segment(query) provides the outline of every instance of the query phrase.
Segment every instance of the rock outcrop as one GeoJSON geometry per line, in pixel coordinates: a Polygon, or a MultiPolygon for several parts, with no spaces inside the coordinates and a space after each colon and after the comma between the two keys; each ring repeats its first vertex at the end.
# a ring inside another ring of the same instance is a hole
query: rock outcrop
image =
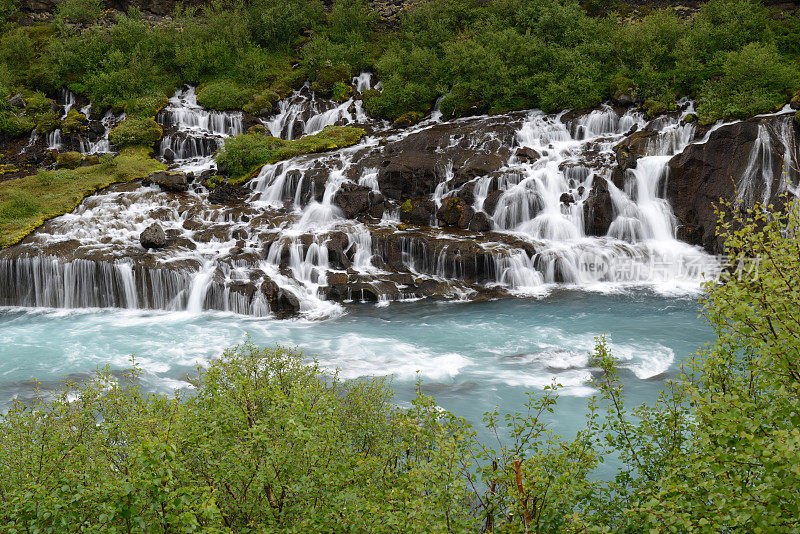
{"type": "Polygon", "coordinates": [[[146,249],[157,249],[165,247],[167,242],[165,231],[158,222],[154,222],[141,233],[139,240],[142,246],[146,249]]]}

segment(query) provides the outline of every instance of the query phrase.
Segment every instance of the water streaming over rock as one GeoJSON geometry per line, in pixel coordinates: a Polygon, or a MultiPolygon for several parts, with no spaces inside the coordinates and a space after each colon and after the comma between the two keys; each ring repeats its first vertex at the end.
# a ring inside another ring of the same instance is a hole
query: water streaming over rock
{"type": "MultiPolygon", "coordinates": [[[[586,114],[529,112],[461,119],[447,123],[438,114],[411,128],[400,130],[365,116],[358,94],[374,86],[369,73],[354,78],[354,97],[340,104],[319,98],[308,85],[279,103],[277,115],[263,122],[273,135],[289,139],[314,133],[331,124],[364,124],[373,132],[357,145],[327,153],[301,156],[262,168],[256,177],[228,198],[212,194],[196,179],[185,193],[164,192],[155,185],[121,184],[86,199],[76,211],[49,221],[21,244],[0,252],[0,305],[143,308],[196,311],[214,309],[258,316],[295,311],[312,318],[341,314],[343,301],[366,300],[378,303],[423,297],[469,299],[541,294],[558,283],[603,290],[646,284],[668,290],[697,288],[703,277],[719,267],[705,251],[676,239],[677,222],[665,194],[670,159],[692,143],[705,143],[709,135],[682,121],[678,114],[649,121],[640,112],[603,106],[586,114]],[[166,248],[146,250],[139,244],[140,232],[157,220],[168,238],[166,248]],[[622,149],[636,154],[623,168],[622,149]]],[[[207,110],[198,105],[193,87],[179,90],[157,117],[166,132],[157,153],[175,169],[195,173],[213,170],[213,152],[230,136],[244,131],[243,114],[207,110]]],[[[780,151],[786,168],[797,169],[792,128],[777,132],[780,140],[760,133],[741,186],[746,195],[752,181],[768,181],[774,170],[761,154],[780,151]]],[[[107,130],[122,118],[108,113],[102,118],[106,134],[81,150],[85,152],[108,152],[107,130]]],[[[794,173],[769,191],[793,188],[798,174],[794,173]]]]}

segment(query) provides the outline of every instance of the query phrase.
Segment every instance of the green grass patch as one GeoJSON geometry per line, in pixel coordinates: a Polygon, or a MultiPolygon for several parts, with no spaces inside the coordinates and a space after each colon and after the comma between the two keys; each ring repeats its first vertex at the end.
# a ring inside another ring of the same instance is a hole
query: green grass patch
{"type": "Polygon", "coordinates": [[[230,182],[236,184],[248,180],[263,165],[273,163],[303,154],[322,152],[350,146],[358,143],[365,134],[364,130],[355,127],[329,126],[317,134],[305,136],[296,140],[288,141],[256,133],[247,133],[230,138],[217,154],[216,159],[219,169],[230,176],[230,182]]]}
{"type": "Polygon", "coordinates": [[[73,169],[65,169],[42,171],[35,175],[0,183],[0,249],[17,243],[47,220],[71,211],[88,195],[115,183],[128,181],[145,177],[151,172],[166,168],[163,164],[149,157],[147,149],[142,148],[130,148],[123,150],[118,156],[95,165],[73,169]]]}

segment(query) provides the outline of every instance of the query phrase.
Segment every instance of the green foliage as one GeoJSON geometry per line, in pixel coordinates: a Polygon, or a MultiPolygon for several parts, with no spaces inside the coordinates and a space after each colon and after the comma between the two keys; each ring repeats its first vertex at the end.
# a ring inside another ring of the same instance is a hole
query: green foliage
{"type": "Polygon", "coordinates": [[[302,30],[312,28],[322,20],[324,14],[323,3],[318,0],[289,0],[283,1],[251,2],[247,9],[249,29],[253,37],[254,41],[270,49],[290,50],[299,41],[302,30]]]}
{"type": "Polygon", "coordinates": [[[9,24],[16,19],[20,12],[17,0],[0,0],[0,32],[9,24]]]}
{"type": "Polygon", "coordinates": [[[0,182],[0,248],[15,244],[48,219],[71,211],[76,208],[85,196],[114,183],[144,178],[151,172],[163,169],[164,165],[148,156],[146,149],[127,148],[115,157],[106,158],[95,165],[80,167],[73,170],[63,169],[52,171],[41,171],[36,175],[0,182]],[[18,199],[35,199],[35,202],[22,202],[18,199]]]}
{"type": "Polygon", "coordinates": [[[723,118],[745,118],[764,111],[773,111],[779,109],[787,100],[786,95],[787,89],[796,89],[800,84],[800,73],[795,66],[784,62],[774,46],[766,46],[756,43],[750,43],[740,51],[728,53],[721,67],[722,74],[720,78],[704,83],[698,99],[698,114],[701,123],[708,124],[723,118]]]}
{"type": "Polygon", "coordinates": [[[241,86],[235,82],[228,80],[220,80],[204,85],[200,90],[197,96],[198,103],[205,107],[220,110],[241,110],[245,104],[249,102],[253,95],[252,89],[241,86]]]}
{"type": "Polygon", "coordinates": [[[56,5],[56,17],[58,21],[80,24],[88,24],[97,20],[101,15],[103,11],[103,4],[102,0],[64,0],[56,5]]]}
{"type": "Polygon", "coordinates": [[[6,136],[13,139],[28,135],[35,126],[33,122],[29,117],[23,116],[22,117],[18,116],[11,111],[4,111],[0,111],[0,136],[6,136]]]}
{"type": "Polygon", "coordinates": [[[16,404],[2,419],[0,474],[2,478],[0,521],[5,530],[48,529],[56,531],[78,525],[107,532],[226,532],[317,532],[436,531],[446,522],[459,531],[470,528],[475,521],[466,514],[466,490],[456,477],[462,466],[456,461],[466,439],[458,419],[443,416],[430,398],[419,395],[410,410],[398,410],[383,378],[344,382],[312,365],[302,364],[299,354],[283,348],[261,349],[247,344],[228,350],[194,381],[196,394],[186,399],[144,394],[139,387],[140,372],[136,368],[116,379],[107,369],[81,387],[71,383],[51,401],[41,399],[31,408],[16,404]],[[70,394],[79,394],[79,402],[70,402],[70,394]]]}
{"type": "Polygon", "coordinates": [[[231,177],[231,182],[238,183],[250,177],[253,172],[265,164],[272,163],[300,155],[330,150],[350,146],[357,143],[365,134],[364,130],[354,127],[328,126],[319,133],[288,141],[257,133],[246,133],[229,138],[217,154],[216,159],[219,169],[231,177]]]}
{"type": "Polygon", "coordinates": [[[125,113],[130,116],[147,117],[155,117],[162,109],[168,105],[169,99],[162,93],[157,95],[145,95],[128,101],[125,106],[125,113]]]}
{"type": "Polygon", "coordinates": [[[118,148],[130,146],[135,146],[152,147],[161,137],[163,133],[161,126],[152,118],[146,118],[128,117],[109,131],[109,142],[118,148]]]}

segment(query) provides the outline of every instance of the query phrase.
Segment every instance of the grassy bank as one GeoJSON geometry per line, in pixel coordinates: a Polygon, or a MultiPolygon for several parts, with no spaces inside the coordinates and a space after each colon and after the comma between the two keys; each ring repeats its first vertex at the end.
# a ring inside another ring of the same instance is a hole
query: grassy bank
{"type": "Polygon", "coordinates": [[[134,147],[125,149],[116,157],[105,159],[98,164],[72,169],[64,169],[41,171],[37,174],[23,178],[0,183],[0,248],[9,246],[18,242],[48,219],[67,213],[75,209],[84,197],[112,184],[142,178],[154,171],[165,168],[163,164],[149,157],[148,149],[134,147]]]}
{"type": "Polygon", "coordinates": [[[353,127],[329,126],[318,133],[289,141],[258,133],[247,133],[229,138],[217,154],[216,159],[219,169],[230,176],[230,182],[236,184],[241,183],[254,176],[263,165],[273,163],[304,154],[315,153],[351,146],[359,142],[366,133],[363,129],[353,127]]]}

